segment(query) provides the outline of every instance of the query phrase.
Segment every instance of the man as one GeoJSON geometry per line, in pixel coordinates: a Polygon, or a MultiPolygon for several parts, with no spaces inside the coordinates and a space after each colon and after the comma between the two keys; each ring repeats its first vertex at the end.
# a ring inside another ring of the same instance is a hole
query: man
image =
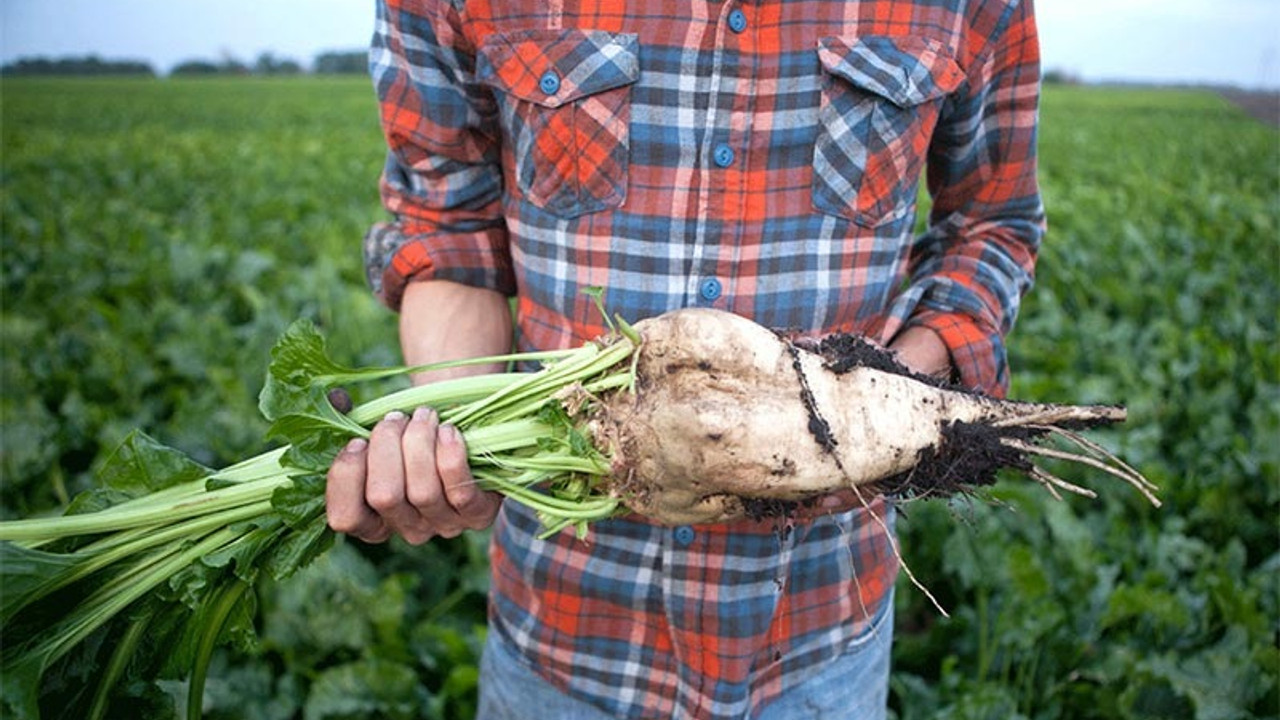
{"type": "MultiPolygon", "coordinates": [[[[1040,64],[1031,2],[769,0],[646,2],[487,0],[389,0],[380,4],[371,62],[390,151],[381,190],[395,221],[377,226],[366,237],[365,260],[374,289],[399,315],[407,363],[504,353],[513,340],[508,298],[514,296],[521,349],[578,345],[602,332],[602,321],[581,289],[603,287],[605,307],[631,321],[684,306],[713,306],[742,314],[766,326],[810,333],[855,331],[889,344],[913,368],[998,394],[1007,384],[1003,342],[1031,276],[1044,224],[1034,165],[1040,64]],[[913,239],[917,188],[926,168],[932,203],[927,232],[913,239]]],[[[539,541],[535,516],[472,485],[460,435],[427,410],[389,416],[340,455],[329,474],[328,509],[332,528],[375,543],[395,533],[415,543],[493,524],[491,622],[482,671],[481,716],[492,718],[697,718],[884,717],[896,563],[890,535],[892,508],[879,498],[868,509],[834,496],[790,529],[761,521],[669,528],[632,516],[596,524],[588,543],[567,532],[539,541]]]]}

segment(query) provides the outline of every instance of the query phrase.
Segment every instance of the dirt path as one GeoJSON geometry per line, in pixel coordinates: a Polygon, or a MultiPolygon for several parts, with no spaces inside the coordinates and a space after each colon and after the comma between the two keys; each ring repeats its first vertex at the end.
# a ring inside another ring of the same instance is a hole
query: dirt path
{"type": "Polygon", "coordinates": [[[1234,103],[1255,118],[1270,125],[1280,127],[1280,91],[1259,91],[1223,90],[1221,93],[1225,98],[1234,103]]]}

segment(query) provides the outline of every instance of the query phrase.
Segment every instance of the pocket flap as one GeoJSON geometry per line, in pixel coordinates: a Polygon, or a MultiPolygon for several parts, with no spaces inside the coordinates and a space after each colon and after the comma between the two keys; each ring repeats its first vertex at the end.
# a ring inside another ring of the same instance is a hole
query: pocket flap
{"type": "Polygon", "coordinates": [[[900,107],[910,107],[951,92],[960,84],[965,75],[948,49],[936,39],[914,36],[865,36],[851,40],[835,37],[820,38],[818,51],[820,61],[827,71],[843,78],[857,86],[885,98],[900,107]]]}
{"type": "Polygon", "coordinates": [[[592,30],[526,30],[512,33],[490,35],[482,44],[477,62],[477,77],[481,82],[498,88],[518,98],[549,107],[558,107],[584,96],[634,83],[639,78],[638,35],[592,30]]]}

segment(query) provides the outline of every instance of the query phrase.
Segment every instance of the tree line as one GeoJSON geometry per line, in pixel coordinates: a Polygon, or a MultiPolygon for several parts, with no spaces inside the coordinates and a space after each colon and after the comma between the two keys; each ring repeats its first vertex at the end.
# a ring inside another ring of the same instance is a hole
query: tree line
{"type": "MultiPolygon", "coordinates": [[[[291,58],[280,58],[269,52],[261,53],[251,64],[227,55],[219,60],[193,59],[178,63],[168,71],[170,76],[233,75],[295,75],[309,72],[317,74],[363,74],[367,72],[367,55],[365,51],[329,51],[316,54],[309,69],[291,58]]],[[[0,74],[7,76],[99,76],[106,75],[156,77],[160,74],[152,64],[146,61],[130,59],[105,59],[95,55],[78,57],[47,58],[43,57],[21,58],[0,67],[0,74]]]]}

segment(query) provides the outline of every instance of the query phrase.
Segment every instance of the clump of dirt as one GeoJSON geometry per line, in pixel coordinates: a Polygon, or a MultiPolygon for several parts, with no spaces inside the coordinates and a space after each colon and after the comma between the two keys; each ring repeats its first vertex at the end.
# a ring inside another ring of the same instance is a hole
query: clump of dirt
{"type": "Polygon", "coordinates": [[[756,521],[768,519],[789,518],[793,516],[797,510],[803,506],[802,502],[763,498],[745,498],[741,499],[747,518],[756,521]]]}
{"type": "Polygon", "coordinates": [[[808,429],[818,444],[826,453],[833,453],[837,443],[831,432],[829,422],[822,417],[802,366],[800,354],[803,350],[794,343],[787,343],[786,347],[792,359],[792,366],[797,376],[801,389],[800,398],[808,414],[808,429]]]}
{"type": "Polygon", "coordinates": [[[837,375],[846,373],[856,367],[866,367],[896,374],[909,376],[913,373],[898,361],[892,352],[870,342],[862,337],[845,333],[838,333],[822,337],[815,351],[824,358],[826,367],[837,375]]]}
{"type": "Polygon", "coordinates": [[[941,444],[921,451],[914,467],[878,482],[875,491],[901,498],[943,498],[972,492],[974,488],[994,484],[998,471],[1008,468],[1025,472],[1031,470],[1032,464],[1024,452],[1007,446],[1001,439],[1012,438],[1028,442],[1046,431],[1021,427],[994,427],[986,424],[955,421],[943,427],[941,444]]]}

